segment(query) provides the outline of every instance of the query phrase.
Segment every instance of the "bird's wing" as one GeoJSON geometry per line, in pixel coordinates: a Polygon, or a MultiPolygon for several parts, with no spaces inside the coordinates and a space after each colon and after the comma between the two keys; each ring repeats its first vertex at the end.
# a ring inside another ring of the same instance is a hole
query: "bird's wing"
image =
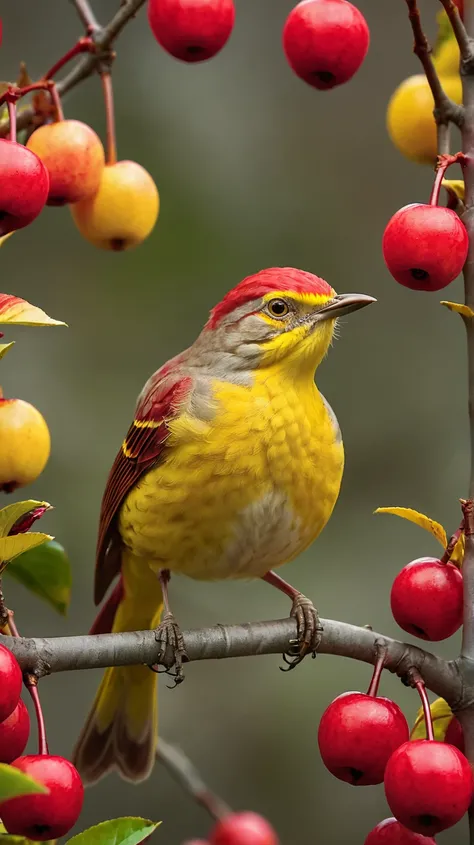
{"type": "Polygon", "coordinates": [[[96,604],[100,602],[111,583],[120,570],[121,564],[121,541],[117,526],[117,517],[121,506],[126,496],[144,473],[158,462],[165,447],[169,431],[168,422],[175,417],[192,391],[193,379],[180,372],[172,373],[171,361],[151,377],[139,398],[134,420],[116,457],[108,478],[102,502],[99,525],[96,560],[94,600],[96,604]]]}

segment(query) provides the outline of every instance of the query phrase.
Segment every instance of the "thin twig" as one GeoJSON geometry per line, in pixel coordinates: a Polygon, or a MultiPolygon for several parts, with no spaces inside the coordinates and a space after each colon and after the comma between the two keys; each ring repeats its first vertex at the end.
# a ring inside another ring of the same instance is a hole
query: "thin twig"
{"type": "MultiPolygon", "coordinates": [[[[57,85],[58,94],[62,97],[84,80],[92,75],[109,55],[111,46],[122,30],[144,4],[146,0],[125,0],[109,23],[98,32],[94,33],[94,40],[97,50],[95,54],[89,54],[83,57],[71,71],[57,85]]],[[[32,126],[35,115],[35,109],[31,106],[22,109],[18,117],[17,127],[19,130],[32,126]]],[[[7,118],[0,121],[0,137],[5,137],[9,131],[9,122],[7,118]]]]}
{"type": "MultiPolygon", "coordinates": [[[[431,48],[422,27],[417,0],[406,0],[409,16],[414,38],[414,51],[422,65],[435,103],[434,116],[438,126],[447,126],[450,121],[461,127],[463,120],[463,108],[448,97],[443,88],[431,56],[431,48]]],[[[446,131],[438,139],[443,147],[447,146],[446,131]]],[[[448,148],[438,152],[449,152],[448,148]]]]}
{"type": "Polygon", "coordinates": [[[88,34],[91,35],[95,32],[102,29],[88,0],[71,0],[82,22],[86,28],[88,34]]]}
{"type": "Polygon", "coordinates": [[[473,58],[473,46],[460,15],[457,6],[450,0],[440,0],[450,21],[454,34],[460,48],[461,60],[468,61],[473,58]]]}
{"type": "Polygon", "coordinates": [[[191,797],[207,811],[214,820],[218,821],[232,812],[228,805],[206,785],[197,769],[181,749],[166,742],[160,737],[158,743],[156,755],[157,760],[162,763],[175,779],[191,797]]]}

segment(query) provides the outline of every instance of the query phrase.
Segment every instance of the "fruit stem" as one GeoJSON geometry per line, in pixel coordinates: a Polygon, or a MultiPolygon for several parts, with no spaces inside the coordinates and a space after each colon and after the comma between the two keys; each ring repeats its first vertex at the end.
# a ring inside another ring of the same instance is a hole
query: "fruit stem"
{"type": "Polygon", "coordinates": [[[115,125],[114,104],[112,77],[110,71],[105,71],[101,73],[104,98],[106,117],[107,147],[107,153],[106,157],[108,166],[116,163],[117,157],[115,125]]]}
{"type": "Polygon", "coordinates": [[[455,163],[464,161],[464,153],[459,152],[454,155],[446,154],[438,155],[436,175],[431,193],[429,203],[432,206],[437,206],[439,201],[439,196],[441,185],[448,167],[455,163]]]}
{"type": "Polygon", "coordinates": [[[64,120],[64,113],[62,107],[61,101],[57,87],[55,83],[51,81],[49,87],[52,104],[54,108],[55,112],[55,118],[57,123],[64,120]]]}
{"type": "Polygon", "coordinates": [[[7,103],[8,109],[10,127],[9,134],[9,140],[15,142],[16,140],[16,104],[14,100],[8,99],[7,103]]]}
{"type": "Polygon", "coordinates": [[[55,63],[43,77],[44,80],[53,80],[60,69],[78,55],[85,52],[94,53],[96,49],[94,42],[89,36],[82,36],[74,46],[55,63]]]}
{"type": "Polygon", "coordinates": [[[34,706],[36,716],[38,731],[38,755],[47,755],[49,752],[47,740],[45,723],[37,686],[38,680],[33,674],[25,673],[25,684],[32,699],[34,706]]]}
{"type": "Polygon", "coordinates": [[[367,695],[374,697],[377,695],[382,672],[383,671],[386,659],[386,647],[379,643],[376,647],[376,660],[372,677],[368,690],[367,695]]]}
{"type": "Polygon", "coordinates": [[[434,741],[433,724],[429,701],[426,691],[425,683],[417,671],[416,670],[412,672],[413,682],[419,694],[422,704],[426,727],[426,732],[427,734],[426,739],[430,741],[434,741]]]}
{"type": "Polygon", "coordinates": [[[444,553],[440,560],[441,563],[446,564],[450,561],[451,556],[458,541],[463,531],[464,518],[460,526],[457,530],[451,537],[447,545],[444,553]]]}

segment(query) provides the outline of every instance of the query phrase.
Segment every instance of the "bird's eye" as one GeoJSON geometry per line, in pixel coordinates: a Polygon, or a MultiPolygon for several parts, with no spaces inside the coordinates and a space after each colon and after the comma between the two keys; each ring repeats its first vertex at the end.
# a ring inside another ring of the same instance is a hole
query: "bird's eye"
{"type": "Polygon", "coordinates": [[[289,308],[285,300],[279,298],[271,300],[268,304],[268,310],[271,316],[278,318],[281,318],[285,316],[289,313],[289,308]]]}

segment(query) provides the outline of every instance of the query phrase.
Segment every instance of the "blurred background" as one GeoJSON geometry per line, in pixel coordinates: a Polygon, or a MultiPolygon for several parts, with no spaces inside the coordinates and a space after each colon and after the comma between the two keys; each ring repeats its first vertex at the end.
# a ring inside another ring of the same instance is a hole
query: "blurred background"
{"type": "MultiPolygon", "coordinates": [[[[432,174],[429,168],[409,163],[391,145],[384,126],[388,97],[403,78],[418,71],[404,0],[357,0],[371,28],[371,48],[362,69],[350,83],[327,93],[313,90],[290,72],[281,49],[281,31],[292,0],[237,0],[237,25],[226,48],[209,63],[187,66],[171,58],[154,42],[143,9],[121,36],[114,70],[119,157],[137,160],[153,174],[163,205],[155,231],[141,247],[121,255],[99,251],[80,238],[67,209],[47,209],[32,226],[12,237],[1,250],[1,289],[31,301],[70,325],[68,329],[7,329],[6,339],[19,341],[0,367],[4,394],[29,400],[44,413],[52,433],[52,455],[44,474],[25,494],[51,502],[56,508],[42,526],[66,546],[72,560],[74,585],[71,609],[65,620],[11,581],[5,585],[21,631],[28,636],[85,633],[93,619],[92,582],[98,511],[107,474],[132,417],[136,396],[152,371],[195,339],[214,303],[241,278],[267,266],[292,265],[323,275],[339,292],[358,291],[376,296],[378,304],[343,321],[340,337],[318,375],[319,385],[338,415],[348,458],[341,495],[331,522],[311,549],[281,573],[315,601],[322,614],[401,636],[388,607],[393,576],[411,559],[439,552],[434,539],[419,528],[390,516],[372,516],[377,505],[409,505],[440,521],[452,533],[460,521],[458,498],[467,491],[468,449],[465,343],[460,319],[438,305],[441,296],[410,292],[393,282],[381,258],[381,236],[391,213],[408,202],[428,200],[432,174]]],[[[323,710],[340,691],[367,688],[371,667],[341,658],[322,656],[284,676],[277,656],[189,665],[185,684],[171,692],[160,678],[160,730],[165,738],[182,746],[208,781],[233,808],[260,811],[274,823],[283,845],[362,843],[370,828],[389,814],[381,787],[355,789],[332,778],[322,765],[317,748],[317,727],[323,710]]],[[[206,836],[211,823],[158,765],[149,781],[136,788],[111,775],[88,791],[78,830],[111,816],[140,815],[165,821],[155,842],[178,845],[186,838],[206,836]]],[[[61,0],[2,0],[4,36],[0,57],[0,79],[15,79],[20,58],[37,77],[82,33],[72,5],[61,0]]],[[[175,577],[172,584],[173,609],[184,628],[282,617],[289,611],[286,599],[263,583],[202,584],[175,577]]],[[[41,687],[52,752],[69,755],[94,694],[101,673],[77,672],[45,679],[41,687]]],[[[104,119],[99,81],[92,77],[64,100],[66,116],[87,121],[104,137],[104,119]]],[[[419,706],[416,694],[391,676],[383,678],[382,693],[396,698],[411,723],[419,706]]],[[[427,31],[434,35],[437,1],[420,1],[427,31]]],[[[94,0],[95,11],[103,23],[116,11],[118,0],[94,0]]],[[[452,845],[467,835],[464,824],[438,837],[441,844],[452,845]]],[[[436,647],[445,656],[455,656],[459,645],[457,637],[436,647]]],[[[444,295],[458,302],[463,295],[459,280],[444,295]]]]}

